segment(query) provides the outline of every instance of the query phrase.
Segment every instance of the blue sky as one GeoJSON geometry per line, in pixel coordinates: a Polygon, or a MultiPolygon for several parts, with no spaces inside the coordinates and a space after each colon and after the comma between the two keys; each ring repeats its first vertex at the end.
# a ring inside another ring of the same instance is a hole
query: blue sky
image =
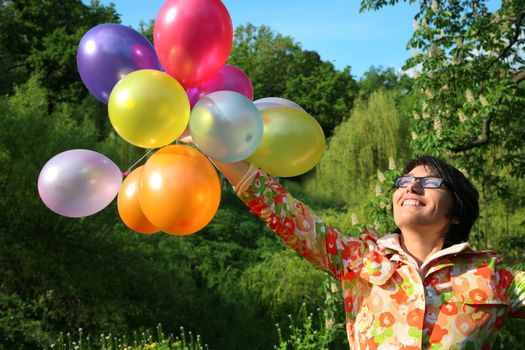
{"type": "MultiPolygon", "coordinates": [[[[250,23],[257,25],[267,25],[277,33],[291,37],[305,49],[317,51],[323,60],[332,62],[338,70],[350,65],[352,75],[358,78],[372,66],[392,67],[397,70],[401,68],[405,60],[410,57],[411,51],[406,51],[406,45],[413,32],[413,19],[418,5],[409,5],[402,2],[392,7],[386,7],[378,11],[359,13],[359,0],[222,0],[230,14],[234,27],[250,23]]],[[[137,28],[140,20],[148,21],[155,18],[165,0],[101,0],[102,4],[106,5],[113,1],[123,23],[137,28]]],[[[90,0],[84,0],[87,4],[90,0]]]]}

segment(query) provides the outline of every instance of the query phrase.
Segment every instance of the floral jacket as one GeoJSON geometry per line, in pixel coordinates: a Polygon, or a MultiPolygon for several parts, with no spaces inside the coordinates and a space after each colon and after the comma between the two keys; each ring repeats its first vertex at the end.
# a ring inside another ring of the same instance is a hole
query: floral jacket
{"type": "Polygon", "coordinates": [[[334,275],[341,282],[346,312],[346,324],[350,349],[491,349],[496,334],[507,317],[525,317],[525,273],[520,269],[503,266],[500,256],[492,252],[476,252],[467,243],[457,244],[442,250],[429,257],[420,267],[400,246],[398,234],[391,234],[380,238],[372,231],[366,229],[360,239],[345,236],[326,224],[301,202],[295,199],[276,180],[259,170],[247,176],[237,187],[237,193],[241,200],[290,246],[310,261],[334,275]]]}

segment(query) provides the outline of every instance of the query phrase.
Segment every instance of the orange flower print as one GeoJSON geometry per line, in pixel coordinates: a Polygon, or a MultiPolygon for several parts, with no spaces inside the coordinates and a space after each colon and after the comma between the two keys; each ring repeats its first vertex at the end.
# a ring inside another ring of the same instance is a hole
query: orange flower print
{"type": "Polygon", "coordinates": [[[440,306],[440,311],[443,313],[447,315],[456,315],[458,312],[458,307],[453,303],[448,302],[450,303],[445,303],[440,306]]]}
{"type": "Polygon", "coordinates": [[[469,282],[467,278],[461,277],[460,278],[459,276],[452,279],[452,283],[454,291],[461,292],[466,292],[468,289],[469,291],[469,282]]]}
{"type": "Polygon", "coordinates": [[[468,315],[464,314],[458,314],[455,318],[454,320],[456,328],[465,336],[467,336],[471,334],[476,328],[476,324],[471,319],[468,315]]]}
{"type": "Polygon", "coordinates": [[[351,281],[353,280],[355,276],[355,272],[351,270],[346,270],[343,277],[345,281],[346,280],[351,281]]]}
{"type": "Polygon", "coordinates": [[[494,270],[486,266],[481,266],[483,267],[479,267],[474,274],[477,275],[481,276],[485,278],[490,278],[494,270]]]}
{"type": "Polygon", "coordinates": [[[480,303],[484,302],[487,298],[488,297],[486,292],[478,288],[476,288],[469,292],[469,296],[471,300],[475,302],[480,303]]]}
{"type": "Polygon", "coordinates": [[[401,350],[420,350],[421,348],[420,346],[406,345],[402,345],[398,348],[401,350]]]}
{"type": "Polygon", "coordinates": [[[395,321],[394,316],[389,312],[384,312],[380,314],[379,319],[381,327],[388,327],[392,326],[395,321]]]}
{"type": "Polygon", "coordinates": [[[296,223],[299,230],[303,232],[307,232],[311,231],[314,227],[314,225],[313,218],[309,215],[307,214],[305,215],[301,213],[296,213],[296,223]]]}
{"type": "Polygon", "coordinates": [[[368,298],[368,305],[371,311],[371,312],[378,313],[384,310],[382,296],[377,294],[371,294],[368,298]]]}
{"type": "Polygon", "coordinates": [[[393,299],[397,302],[397,304],[401,305],[405,303],[407,301],[408,297],[403,289],[398,289],[397,292],[389,296],[393,299]]]}
{"type": "Polygon", "coordinates": [[[430,337],[430,342],[433,343],[440,343],[442,339],[448,332],[446,329],[439,327],[441,326],[436,325],[433,329],[431,334],[430,337]]]}
{"type": "Polygon", "coordinates": [[[424,312],[422,309],[418,309],[416,308],[408,313],[407,316],[407,322],[409,326],[415,327],[421,329],[422,327],[423,322],[424,312]]]}
{"type": "Polygon", "coordinates": [[[375,342],[373,337],[372,337],[367,340],[367,341],[366,347],[365,348],[369,350],[377,350],[379,344],[378,344],[375,342]]]}

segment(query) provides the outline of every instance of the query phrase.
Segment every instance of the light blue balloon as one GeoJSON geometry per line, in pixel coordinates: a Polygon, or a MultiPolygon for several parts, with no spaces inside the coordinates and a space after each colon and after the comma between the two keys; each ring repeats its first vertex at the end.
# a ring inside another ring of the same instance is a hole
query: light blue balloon
{"type": "Polygon", "coordinates": [[[262,141],[263,129],[263,121],[259,111],[252,101],[243,95],[232,91],[216,91],[204,96],[196,103],[191,112],[189,124],[189,128],[193,141],[202,152],[211,158],[226,163],[239,161],[247,158],[255,151],[262,141]]]}

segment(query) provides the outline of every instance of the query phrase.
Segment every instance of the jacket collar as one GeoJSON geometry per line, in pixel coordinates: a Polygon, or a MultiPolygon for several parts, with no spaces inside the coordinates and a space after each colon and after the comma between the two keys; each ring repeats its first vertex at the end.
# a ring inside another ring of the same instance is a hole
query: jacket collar
{"type": "MultiPolygon", "coordinates": [[[[399,237],[400,239],[400,234],[396,233],[392,233],[384,236],[378,239],[377,244],[385,250],[385,256],[392,255],[392,260],[401,260],[408,261],[417,269],[423,279],[429,273],[430,273],[436,270],[435,268],[429,271],[430,264],[440,258],[445,256],[458,254],[462,252],[473,252],[473,250],[467,242],[456,244],[441,250],[427,257],[420,267],[417,262],[401,247],[399,237]]],[[[440,264],[439,267],[444,267],[451,264],[440,264]]]]}

